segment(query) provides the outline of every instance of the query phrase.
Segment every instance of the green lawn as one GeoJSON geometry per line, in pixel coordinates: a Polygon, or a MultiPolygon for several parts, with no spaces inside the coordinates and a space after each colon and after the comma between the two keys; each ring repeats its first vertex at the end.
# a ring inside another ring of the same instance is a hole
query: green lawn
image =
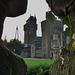
{"type": "Polygon", "coordinates": [[[41,65],[49,65],[54,64],[52,63],[56,60],[43,59],[26,59],[24,58],[25,61],[28,67],[31,67],[41,65]]]}

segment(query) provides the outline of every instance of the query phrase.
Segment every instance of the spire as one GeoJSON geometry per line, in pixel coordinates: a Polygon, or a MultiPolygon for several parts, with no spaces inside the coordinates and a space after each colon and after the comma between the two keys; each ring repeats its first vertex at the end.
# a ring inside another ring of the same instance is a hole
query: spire
{"type": "Polygon", "coordinates": [[[16,26],[15,38],[15,39],[19,40],[19,37],[18,26],[16,26]]]}

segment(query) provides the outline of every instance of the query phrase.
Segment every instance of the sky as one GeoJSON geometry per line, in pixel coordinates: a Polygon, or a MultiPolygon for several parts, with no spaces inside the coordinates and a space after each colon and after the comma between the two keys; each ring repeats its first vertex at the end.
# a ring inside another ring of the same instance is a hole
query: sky
{"type": "Polygon", "coordinates": [[[15,38],[16,27],[18,26],[19,38],[20,41],[24,42],[24,33],[23,26],[25,25],[26,21],[30,16],[31,14],[32,16],[36,15],[38,27],[37,34],[39,36],[41,36],[41,22],[46,19],[45,16],[46,18],[46,13],[49,9],[49,8],[45,0],[28,0],[28,4],[26,13],[18,17],[13,18],[9,17],[6,17],[4,24],[3,35],[2,33],[2,38],[3,40],[6,36],[7,41],[11,41],[10,40],[15,38]]]}

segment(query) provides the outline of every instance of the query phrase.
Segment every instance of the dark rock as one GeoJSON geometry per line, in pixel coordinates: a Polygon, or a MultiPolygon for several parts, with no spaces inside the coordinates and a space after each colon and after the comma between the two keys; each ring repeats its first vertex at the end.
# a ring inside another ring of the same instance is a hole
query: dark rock
{"type": "Polygon", "coordinates": [[[1,41],[0,42],[0,75],[26,75],[27,67],[27,66],[22,58],[14,53],[3,45],[1,41]]]}

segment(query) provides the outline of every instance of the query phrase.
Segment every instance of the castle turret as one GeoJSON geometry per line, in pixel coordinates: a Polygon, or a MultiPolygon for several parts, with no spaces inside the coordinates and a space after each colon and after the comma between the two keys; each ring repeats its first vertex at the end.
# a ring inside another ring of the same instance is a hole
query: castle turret
{"type": "Polygon", "coordinates": [[[30,16],[26,22],[26,24],[24,26],[24,44],[31,44],[35,38],[36,36],[37,25],[36,22],[37,20],[35,16],[30,16]]]}

